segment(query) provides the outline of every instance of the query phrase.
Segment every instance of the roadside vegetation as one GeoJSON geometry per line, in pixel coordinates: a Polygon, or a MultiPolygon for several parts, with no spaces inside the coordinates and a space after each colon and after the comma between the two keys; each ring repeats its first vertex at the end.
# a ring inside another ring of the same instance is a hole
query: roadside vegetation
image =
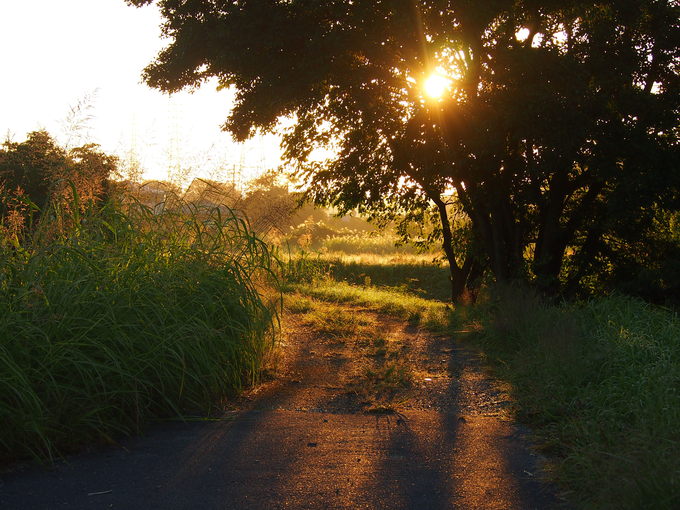
{"type": "Polygon", "coordinates": [[[30,456],[43,460],[94,443],[141,431],[152,419],[210,413],[221,401],[257,380],[264,361],[273,346],[276,302],[264,297],[273,262],[268,246],[252,233],[245,221],[228,208],[185,202],[170,193],[152,208],[116,189],[102,163],[116,163],[90,146],[75,152],[61,149],[44,133],[36,134],[21,144],[6,144],[0,154],[5,180],[0,242],[0,421],[4,426],[0,441],[0,460],[30,456]],[[29,194],[31,181],[40,187],[40,205],[36,204],[36,193],[29,194]],[[14,186],[6,185],[14,177],[14,186]]]}
{"type": "Polygon", "coordinates": [[[539,435],[541,448],[553,458],[556,478],[569,490],[571,498],[588,508],[635,509],[673,509],[680,504],[680,337],[680,320],[675,312],[654,306],[639,299],[617,295],[575,303],[548,305],[529,291],[510,288],[496,288],[492,297],[471,310],[470,328],[475,331],[475,340],[484,350],[500,376],[513,384],[518,401],[517,413],[520,419],[532,425],[539,435]]]}

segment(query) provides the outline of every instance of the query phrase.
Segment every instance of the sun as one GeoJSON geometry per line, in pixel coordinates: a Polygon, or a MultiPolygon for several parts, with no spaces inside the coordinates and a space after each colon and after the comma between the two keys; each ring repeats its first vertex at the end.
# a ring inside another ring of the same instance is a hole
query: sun
{"type": "Polygon", "coordinates": [[[425,94],[432,99],[440,99],[446,92],[450,88],[451,80],[439,73],[435,72],[428,76],[423,85],[425,94]]]}

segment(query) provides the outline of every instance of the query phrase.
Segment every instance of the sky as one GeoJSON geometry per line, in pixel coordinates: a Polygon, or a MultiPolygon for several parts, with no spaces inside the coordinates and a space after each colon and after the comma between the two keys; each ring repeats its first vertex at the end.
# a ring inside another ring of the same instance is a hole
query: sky
{"type": "Polygon", "coordinates": [[[24,141],[27,132],[46,128],[60,143],[74,145],[84,141],[98,143],[106,152],[118,154],[124,163],[134,154],[144,170],[144,177],[157,179],[176,178],[179,172],[187,182],[195,176],[223,180],[232,179],[241,168],[243,182],[280,164],[278,142],[274,136],[259,137],[244,144],[236,144],[220,128],[229,111],[231,100],[230,91],[217,91],[214,83],[209,83],[193,94],[183,92],[170,96],[151,89],[141,82],[141,73],[168,41],[161,40],[160,25],[162,20],[155,5],[138,8],[127,6],[124,0],[0,0],[0,134],[4,140],[7,134],[15,141],[24,141]],[[79,131],[69,130],[67,121],[70,109],[79,104],[83,106],[79,120],[89,119],[79,131]]]}

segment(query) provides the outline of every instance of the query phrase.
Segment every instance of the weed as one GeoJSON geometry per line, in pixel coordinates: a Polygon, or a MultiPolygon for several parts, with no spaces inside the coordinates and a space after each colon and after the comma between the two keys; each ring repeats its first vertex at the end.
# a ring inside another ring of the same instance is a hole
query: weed
{"type": "Polygon", "coordinates": [[[299,294],[287,294],[285,297],[285,309],[291,313],[296,314],[305,314],[314,310],[315,305],[313,300],[299,294]]]}
{"type": "Polygon", "coordinates": [[[318,304],[311,312],[307,313],[304,319],[306,324],[314,328],[317,333],[326,337],[333,338],[351,338],[356,339],[366,336],[374,324],[367,316],[349,311],[339,307],[328,304],[318,304]]]}
{"type": "Polygon", "coordinates": [[[366,369],[365,376],[369,383],[374,386],[375,390],[379,392],[394,390],[401,388],[408,388],[411,384],[413,379],[411,370],[404,363],[400,363],[395,361],[387,362],[376,368],[366,369]]]}

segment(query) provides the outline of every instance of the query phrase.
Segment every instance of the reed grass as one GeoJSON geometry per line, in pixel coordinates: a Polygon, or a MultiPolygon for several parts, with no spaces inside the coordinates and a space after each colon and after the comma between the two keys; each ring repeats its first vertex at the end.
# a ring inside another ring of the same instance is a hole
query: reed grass
{"type": "Polygon", "coordinates": [[[43,224],[23,244],[1,242],[2,260],[0,264],[0,392],[0,459],[12,459],[29,456],[44,460],[94,441],[110,441],[119,436],[139,432],[152,419],[198,412],[209,413],[219,402],[257,380],[264,359],[272,346],[276,309],[262,298],[262,287],[271,277],[273,260],[267,246],[251,232],[246,222],[226,207],[201,208],[177,201],[152,209],[131,200],[124,204],[111,203],[82,215],[54,209],[43,215],[43,224]]]}

